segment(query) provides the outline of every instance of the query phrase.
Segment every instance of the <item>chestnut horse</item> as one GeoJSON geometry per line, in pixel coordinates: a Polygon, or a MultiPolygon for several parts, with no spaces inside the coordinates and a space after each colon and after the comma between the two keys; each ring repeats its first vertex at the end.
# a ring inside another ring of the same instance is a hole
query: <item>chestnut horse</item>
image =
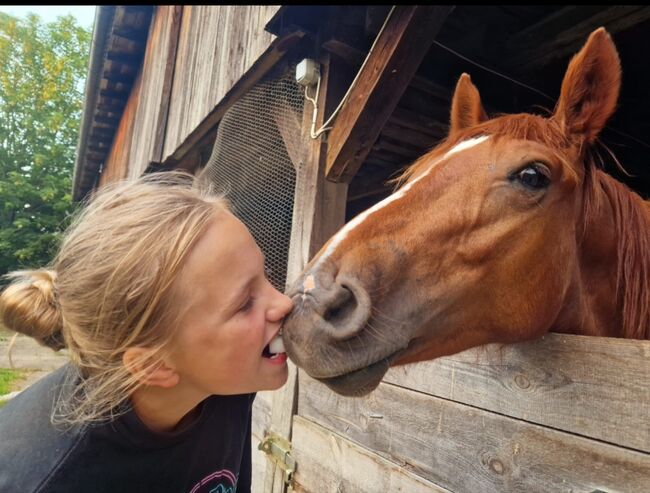
{"type": "Polygon", "coordinates": [[[416,161],[405,175],[400,189],[344,226],[319,252],[289,291],[296,307],[284,326],[284,341],[288,356],[299,366],[343,395],[362,395],[374,389],[390,366],[436,358],[487,343],[510,343],[538,337],[549,331],[610,337],[650,338],[650,207],[640,197],[596,167],[594,143],[616,106],[621,76],[619,57],[609,34],[602,27],[594,32],[567,68],[554,114],[549,118],[528,114],[507,115],[488,120],[478,92],[466,73],[459,78],[452,101],[450,133],[444,142],[416,161]]]}

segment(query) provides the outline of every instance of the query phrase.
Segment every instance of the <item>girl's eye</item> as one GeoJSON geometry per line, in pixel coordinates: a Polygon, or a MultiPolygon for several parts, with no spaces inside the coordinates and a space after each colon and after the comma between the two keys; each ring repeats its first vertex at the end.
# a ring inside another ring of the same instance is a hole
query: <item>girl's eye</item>
{"type": "Polygon", "coordinates": [[[252,297],[248,297],[248,298],[244,304],[238,309],[238,312],[246,312],[252,308],[254,300],[254,298],[252,297]]]}
{"type": "Polygon", "coordinates": [[[511,181],[516,181],[531,190],[540,190],[547,187],[550,182],[550,173],[547,167],[541,163],[534,162],[521,169],[510,176],[511,181]]]}

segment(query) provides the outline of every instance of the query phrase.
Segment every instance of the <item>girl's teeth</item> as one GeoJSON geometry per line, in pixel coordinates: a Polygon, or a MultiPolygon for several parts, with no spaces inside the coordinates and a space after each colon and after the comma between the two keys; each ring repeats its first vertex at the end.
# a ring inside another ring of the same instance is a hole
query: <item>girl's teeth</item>
{"type": "Polygon", "coordinates": [[[270,342],[269,347],[269,352],[275,355],[279,353],[284,353],[285,349],[282,338],[278,335],[270,342]]]}

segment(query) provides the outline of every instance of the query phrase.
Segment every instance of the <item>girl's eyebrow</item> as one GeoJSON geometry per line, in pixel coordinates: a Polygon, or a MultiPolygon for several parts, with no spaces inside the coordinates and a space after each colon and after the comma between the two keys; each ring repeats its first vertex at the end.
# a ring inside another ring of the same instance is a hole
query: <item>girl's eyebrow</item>
{"type": "MultiPolygon", "coordinates": [[[[237,310],[242,303],[244,298],[247,296],[250,289],[250,285],[256,280],[258,274],[256,274],[249,277],[248,280],[235,290],[236,294],[226,303],[226,307],[225,309],[227,313],[231,313],[237,310]]],[[[262,258],[262,265],[263,271],[265,264],[265,257],[264,253],[260,251],[262,258]]]]}
{"type": "Polygon", "coordinates": [[[236,311],[243,302],[244,298],[248,295],[250,285],[253,279],[250,279],[242,285],[235,291],[235,295],[230,298],[226,304],[225,311],[228,313],[232,313],[236,311]]]}

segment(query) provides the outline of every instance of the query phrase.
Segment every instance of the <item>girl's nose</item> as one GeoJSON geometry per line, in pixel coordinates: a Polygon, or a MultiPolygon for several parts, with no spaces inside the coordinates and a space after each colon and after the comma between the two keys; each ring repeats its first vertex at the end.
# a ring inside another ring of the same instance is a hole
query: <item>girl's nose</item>
{"type": "Polygon", "coordinates": [[[291,298],[276,290],[276,296],[273,305],[268,313],[268,317],[270,321],[277,321],[282,319],[288,315],[293,308],[294,304],[291,298]]]}

